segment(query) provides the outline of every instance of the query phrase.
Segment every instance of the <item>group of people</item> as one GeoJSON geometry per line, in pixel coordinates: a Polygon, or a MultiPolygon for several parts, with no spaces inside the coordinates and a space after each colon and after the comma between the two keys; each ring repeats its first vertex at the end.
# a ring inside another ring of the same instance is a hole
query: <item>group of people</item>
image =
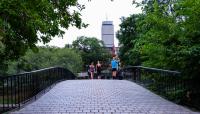
{"type": "MultiPolygon", "coordinates": [[[[98,79],[102,78],[101,77],[101,74],[102,66],[100,62],[101,61],[97,61],[97,63],[98,64],[94,65],[94,62],[90,62],[92,63],[89,65],[90,78],[93,79],[94,77],[94,75],[95,71],[96,71],[98,79]]],[[[116,79],[118,68],[119,70],[119,61],[117,57],[115,56],[113,56],[113,59],[111,61],[112,74],[112,78],[115,79],[116,79]]]]}
{"type": "Polygon", "coordinates": [[[97,61],[96,67],[95,65],[94,67],[94,62],[91,63],[89,67],[90,77],[92,80],[94,77],[95,67],[96,69],[96,70],[98,78],[99,80],[101,73],[101,66],[100,61],[97,61]]]}

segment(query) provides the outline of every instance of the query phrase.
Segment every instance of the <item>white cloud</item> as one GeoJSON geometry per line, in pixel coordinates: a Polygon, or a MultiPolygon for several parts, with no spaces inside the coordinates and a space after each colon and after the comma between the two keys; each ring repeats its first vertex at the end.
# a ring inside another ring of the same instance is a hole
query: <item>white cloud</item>
{"type": "MultiPolygon", "coordinates": [[[[118,29],[119,31],[119,24],[121,23],[120,18],[120,17],[124,16],[127,17],[131,14],[134,14],[141,13],[141,9],[139,8],[135,8],[135,5],[132,5],[132,0],[114,0],[114,2],[111,2],[111,0],[91,0],[89,3],[88,0],[79,0],[80,5],[81,4],[84,4],[86,8],[81,12],[83,21],[86,23],[88,23],[90,25],[86,28],[80,29],[80,30],[74,27],[71,27],[67,30],[64,31],[66,32],[64,36],[63,35],[63,39],[61,38],[56,37],[47,45],[51,45],[60,47],[64,47],[66,43],[67,44],[71,44],[78,36],[82,36],[95,37],[99,39],[101,39],[101,27],[102,21],[105,21],[107,17],[107,19],[113,21],[114,25],[114,29],[115,33],[118,29]]],[[[118,42],[116,38],[115,39],[115,44],[117,47],[118,43],[118,42]]],[[[142,0],[138,0],[136,1],[140,1],[142,0]]]]}

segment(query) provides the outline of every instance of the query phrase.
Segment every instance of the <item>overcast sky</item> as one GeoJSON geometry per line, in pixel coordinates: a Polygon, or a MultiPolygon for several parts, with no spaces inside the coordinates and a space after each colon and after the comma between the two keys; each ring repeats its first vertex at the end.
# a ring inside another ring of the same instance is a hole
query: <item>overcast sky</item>
{"type": "MultiPolygon", "coordinates": [[[[66,43],[67,44],[72,44],[73,41],[77,39],[78,36],[80,36],[95,37],[101,40],[101,27],[102,21],[107,21],[105,20],[112,21],[113,21],[114,27],[114,32],[116,33],[117,30],[119,30],[119,24],[121,23],[120,18],[121,16],[127,17],[131,14],[134,14],[141,13],[141,9],[139,8],[135,8],[135,5],[132,5],[132,0],[114,0],[114,2],[111,2],[111,0],[91,0],[89,3],[88,0],[78,0],[80,4],[84,4],[86,8],[82,11],[81,12],[83,21],[90,25],[86,28],[78,29],[74,27],[73,28],[71,27],[67,30],[65,30],[65,34],[64,34],[63,38],[57,38],[59,37],[53,38],[53,40],[47,45],[50,45],[60,47],[64,47],[66,43]]],[[[114,40],[115,42],[115,46],[118,46],[118,42],[116,38],[116,36],[114,40]]],[[[142,0],[136,0],[138,2],[142,0]]]]}

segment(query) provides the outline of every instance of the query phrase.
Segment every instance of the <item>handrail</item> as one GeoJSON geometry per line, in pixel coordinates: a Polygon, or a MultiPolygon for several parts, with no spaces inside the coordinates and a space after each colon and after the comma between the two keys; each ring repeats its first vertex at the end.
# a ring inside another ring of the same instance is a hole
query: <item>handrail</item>
{"type": "Polygon", "coordinates": [[[160,95],[168,99],[176,102],[177,103],[181,103],[187,105],[189,105],[198,109],[200,109],[200,102],[196,100],[196,99],[200,97],[200,90],[199,92],[200,83],[196,80],[190,78],[186,79],[179,71],[163,70],[163,69],[152,68],[141,66],[128,66],[123,68],[118,72],[118,76],[121,78],[131,80],[160,95]]]}
{"type": "Polygon", "coordinates": [[[51,68],[47,68],[39,70],[28,72],[17,74],[9,76],[0,76],[0,113],[5,112],[12,109],[16,108],[20,108],[21,106],[22,105],[29,101],[32,98],[36,98],[36,95],[47,88],[51,86],[51,85],[63,80],[71,79],[75,79],[75,75],[73,73],[66,69],[61,67],[49,67],[51,68]]]}
{"type": "Polygon", "coordinates": [[[125,70],[126,69],[137,68],[147,70],[151,70],[155,72],[165,72],[175,74],[180,74],[180,72],[178,71],[165,70],[156,68],[153,68],[141,66],[129,66],[122,68],[125,70]]]}
{"type": "Polygon", "coordinates": [[[32,73],[37,72],[38,72],[51,69],[58,68],[63,68],[61,67],[47,67],[49,68],[38,69],[40,70],[35,70],[27,72],[24,72],[16,74],[5,76],[0,76],[0,78],[10,77],[18,75],[23,75],[32,73]]]}

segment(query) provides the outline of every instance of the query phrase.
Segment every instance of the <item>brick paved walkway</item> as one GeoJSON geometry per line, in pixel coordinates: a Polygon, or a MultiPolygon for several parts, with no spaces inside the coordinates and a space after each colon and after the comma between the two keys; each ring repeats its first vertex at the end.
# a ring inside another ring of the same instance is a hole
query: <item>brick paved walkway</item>
{"type": "Polygon", "coordinates": [[[189,110],[181,106],[179,106],[162,98],[158,96],[138,85],[132,82],[127,81],[123,80],[69,80],[57,84],[55,87],[34,102],[26,106],[18,111],[12,112],[12,114],[197,114],[189,110]]]}

